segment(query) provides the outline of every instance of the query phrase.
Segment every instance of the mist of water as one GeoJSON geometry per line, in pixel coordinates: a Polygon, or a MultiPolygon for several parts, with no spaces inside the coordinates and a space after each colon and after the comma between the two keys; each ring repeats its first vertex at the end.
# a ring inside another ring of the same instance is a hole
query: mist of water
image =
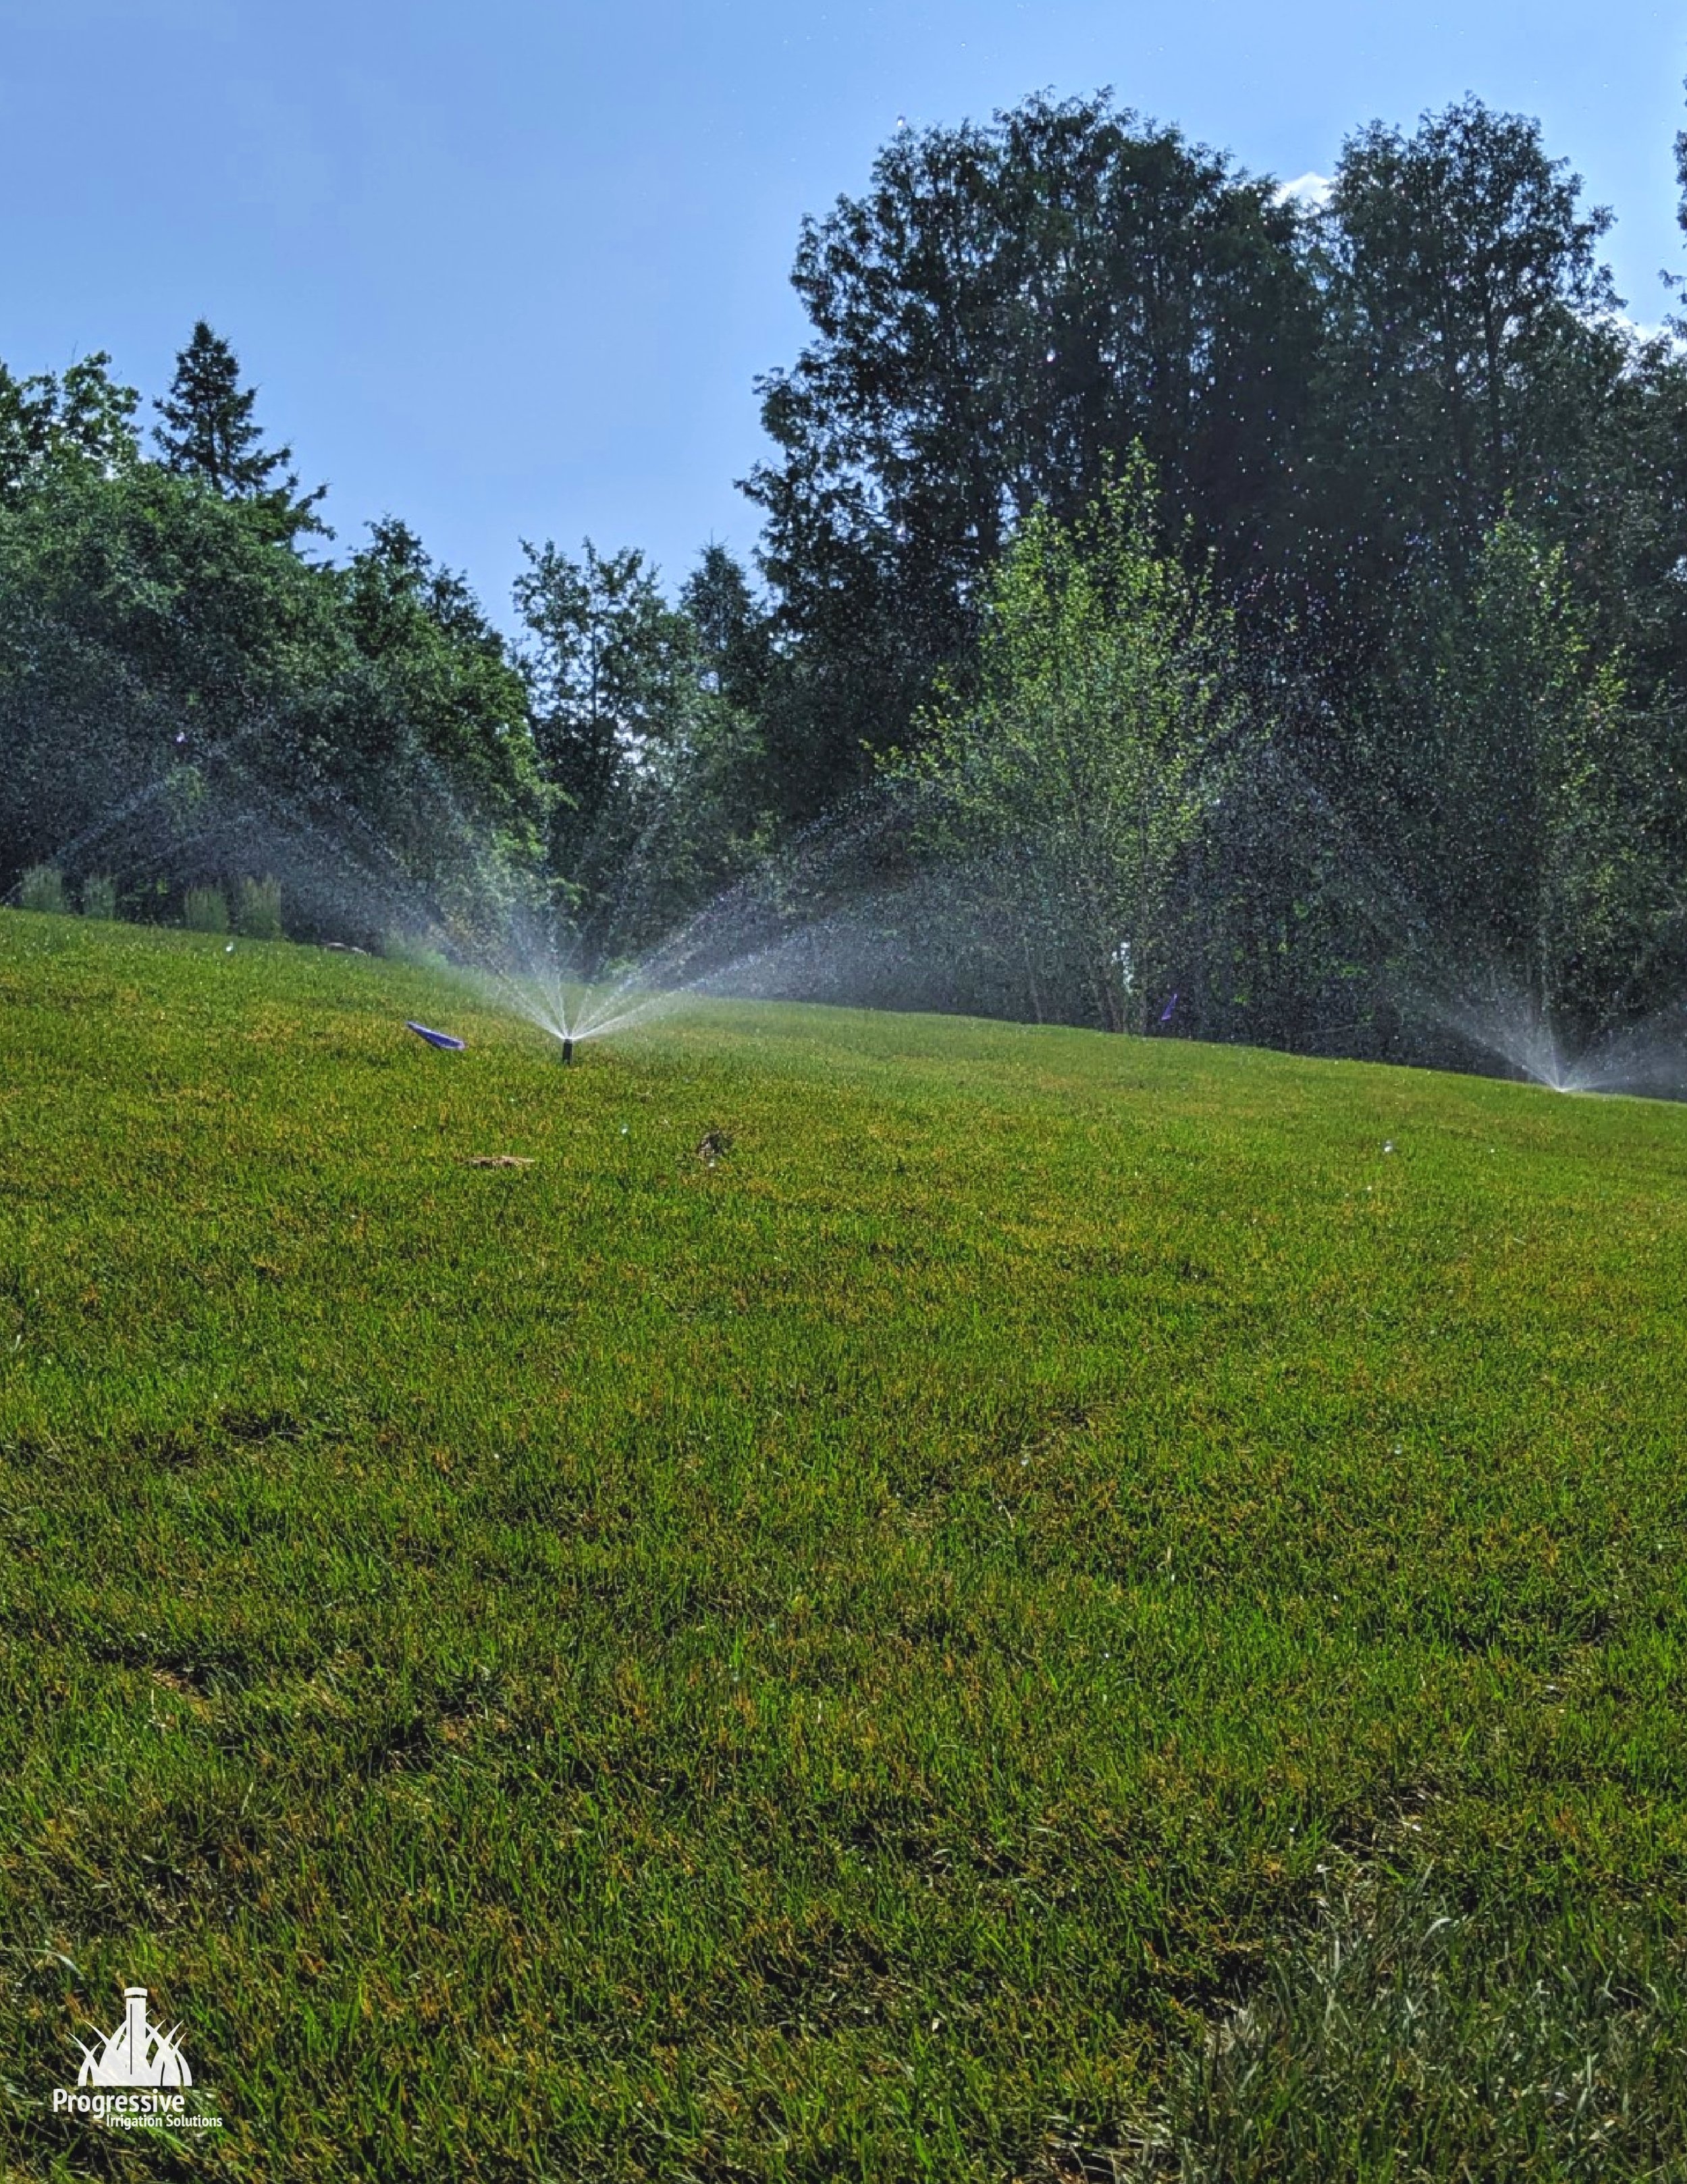
{"type": "MultiPolygon", "coordinates": [[[[426,777],[397,816],[394,834],[329,783],[283,790],[247,760],[247,738],[237,736],[144,785],[115,780],[107,815],[62,848],[60,865],[86,875],[120,861],[132,889],[156,871],[161,887],[198,872],[276,876],[291,935],[384,950],[461,973],[481,998],[530,1023],[570,1058],[576,1046],[617,1036],[707,997],[815,1000],[884,1007],[957,1006],[1022,1017],[1027,989],[1038,1018],[1037,891],[1005,883],[1005,870],[940,863],[914,854],[917,793],[906,785],[869,792],[688,912],[666,908],[669,876],[660,821],[612,859],[589,844],[597,868],[617,874],[585,915],[571,908],[575,889],[512,867],[440,777],[426,777]]],[[[1462,978],[1447,950],[1430,945],[1402,878],[1355,840],[1340,843],[1355,905],[1402,968],[1395,995],[1441,1066],[1487,1067],[1557,1091],[1687,1098],[1687,1008],[1586,1042],[1569,1039],[1519,984],[1493,971],[1462,978]]],[[[1318,815],[1316,800],[1294,779],[1278,791],[1318,815]]]]}
{"type": "Polygon", "coordinates": [[[1473,1047],[1503,1064],[1512,1075],[1561,1094],[1623,1095],[1672,1100],[1687,1100],[1687,1009],[1674,1010],[1578,1044],[1561,1034],[1539,1002],[1517,984],[1490,972],[1464,997],[1443,1003],[1439,1014],[1446,1026],[1473,1047]]]}

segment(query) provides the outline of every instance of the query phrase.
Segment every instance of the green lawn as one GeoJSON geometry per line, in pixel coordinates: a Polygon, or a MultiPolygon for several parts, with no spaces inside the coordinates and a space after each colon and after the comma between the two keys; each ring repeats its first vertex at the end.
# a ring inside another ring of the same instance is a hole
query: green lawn
{"type": "Polygon", "coordinates": [[[437,977],[342,955],[0,913],[0,2142],[11,2176],[760,2180],[1677,2176],[1687,2140],[1687,1110],[1378,1067],[950,1019],[715,1004],[559,1067],[548,1042],[437,977]],[[129,1982],[146,1983],[226,2128],[190,2142],[103,2134],[46,2106],[129,1982]],[[466,1053],[431,1052],[402,1028],[410,1014],[461,1033],[466,1053]]]}

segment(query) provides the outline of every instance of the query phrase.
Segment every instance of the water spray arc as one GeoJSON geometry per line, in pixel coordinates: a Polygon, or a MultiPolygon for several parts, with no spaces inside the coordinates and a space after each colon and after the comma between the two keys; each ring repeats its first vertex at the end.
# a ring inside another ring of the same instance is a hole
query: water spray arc
{"type": "Polygon", "coordinates": [[[1596,1039],[1578,1048],[1570,1048],[1539,1002],[1513,983],[1490,972],[1478,996],[1441,1003],[1439,1019],[1471,1046],[1498,1061],[1517,1077],[1557,1094],[1626,1095],[1687,1100],[1687,1040],[1683,1013],[1673,1011],[1596,1039]]]}
{"type": "MultiPolygon", "coordinates": [[[[1033,1009],[1044,1020],[1025,928],[991,921],[1009,899],[995,870],[921,859],[914,788],[875,789],[762,858],[742,878],[684,910],[671,903],[670,862],[657,822],[625,850],[587,856],[580,872],[614,872],[604,885],[513,860],[440,773],[398,814],[370,812],[332,783],[282,785],[268,774],[257,720],[220,742],[170,752],[169,769],[145,783],[115,777],[107,812],[59,845],[55,861],[76,875],[122,866],[136,903],[165,905],[199,872],[232,891],[238,874],[274,872],[283,892],[288,937],[377,951],[475,988],[487,1005],[541,1030],[571,1068],[585,1041],[617,1036],[702,999],[830,1001],[874,1008],[955,1006],[932,997],[931,964],[960,966],[962,1000],[974,956],[1002,960],[1023,944],[1033,1009]]],[[[1384,997],[1405,1012],[1433,1066],[1516,1076],[1553,1090],[1687,1099],[1687,1005],[1580,1042],[1517,980],[1428,931],[1408,881],[1357,838],[1341,834],[1339,853],[1382,972],[1384,997]]],[[[1205,1037],[1200,959],[1169,963],[1157,1027],[1205,1037]]],[[[1309,812],[1329,836],[1339,817],[1290,765],[1278,786],[1284,808],[1309,812]]],[[[449,1050],[451,1037],[412,1021],[414,1035],[449,1050]]]]}

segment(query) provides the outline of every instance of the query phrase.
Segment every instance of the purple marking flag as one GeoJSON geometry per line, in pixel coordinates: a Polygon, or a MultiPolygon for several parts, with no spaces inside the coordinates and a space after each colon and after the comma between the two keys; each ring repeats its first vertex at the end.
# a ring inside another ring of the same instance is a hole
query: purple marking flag
{"type": "Polygon", "coordinates": [[[1163,1025],[1171,1022],[1179,996],[1175,989],[1160,1017],[1159,1022],[1163,1025]]]}
{"type": "Polygon", "coordinates": [[[405,1020],[407,1028],[431,1045],[445,1050],[465,1050],[465,1042],[443,1032],[432,1029],[411,1020],[405,1020]]]}

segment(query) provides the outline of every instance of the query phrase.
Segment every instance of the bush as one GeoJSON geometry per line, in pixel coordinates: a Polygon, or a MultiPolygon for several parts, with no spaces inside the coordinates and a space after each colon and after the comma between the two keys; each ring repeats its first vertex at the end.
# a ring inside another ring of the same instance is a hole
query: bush
{"type": "Polygon", "coordinates": [[[81,913],[86,918],[105,921],[114,921],[118,915],[116,883],[110,876],[93,875],[84,879],[81,889],[81,913]]]}
{"type": "Polygon", "coordinates": [[[184,922],[189,930],[211,933],[226,933],[229,928],[228,906],[222,890],[216,887],[188,889],[184,899],[184,922]]]}
{"type": "Polygon", "coordinates": [[[283,937],[281,908],[281,883],[268,875],[260,881],[248,878],[242,880],[236,919],[236,929],[243,938],[275,940],[283,937]]]}
{"type": "Polygon", "coordinates": [[[55,866],[44,863],[31,866],[24,873],[18,888],[18,905],[24,910],[63,913],[68,909],[62,875],[55,866]]]}

